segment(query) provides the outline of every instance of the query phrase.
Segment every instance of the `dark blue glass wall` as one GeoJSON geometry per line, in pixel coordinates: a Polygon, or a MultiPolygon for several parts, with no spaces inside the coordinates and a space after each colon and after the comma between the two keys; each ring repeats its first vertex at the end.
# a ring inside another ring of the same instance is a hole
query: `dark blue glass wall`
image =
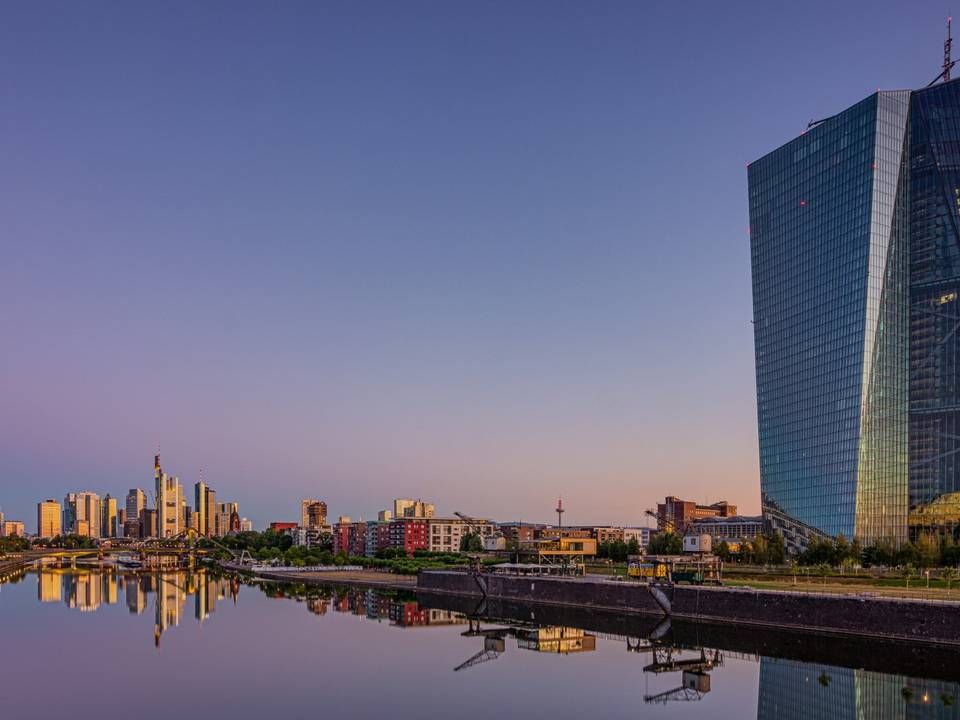
{"type": "Polygon", "coordinates": [[[813,534],[898,538],[906,528],[908,409],[907,383],[909,187],[905,149],[909,91],[873,95],[750,165],[749,172],[753,293],[762,500],[766,518],[793,542],[813,534]]]}
{"type": "Polygon", "coordinates": [[[951,504],[949,494],[960,492],[960,231],[960,80],[914,92],[911,105],[911,218],[910,371],[910,522],[914,529],[956,528],[958,517],[956,497],[951,504]]]}

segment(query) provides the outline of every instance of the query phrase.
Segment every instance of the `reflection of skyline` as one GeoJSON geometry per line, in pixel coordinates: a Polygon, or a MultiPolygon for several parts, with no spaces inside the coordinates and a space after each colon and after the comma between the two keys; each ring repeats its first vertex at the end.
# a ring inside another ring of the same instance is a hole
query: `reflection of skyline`
{"type": "Polygon", "coordinates": [[[216,603],[236,591],[236,582],[226,578],[217,577],[205,571],[165,571],[161,573],[119,572],[104,570],[78,570],[42,566],[37,572],[38,600],[43,603],[63,602],[67,607],[84,612],[95,612],[105,605],[109,606],[119,604],[122,591],[128,613],[138,615],[145,613],[153,600],[155,615],[155,637],[158,642],[159,637],[166,629],[178,626],[185,615],[187,600],[192,597],[194,601],[193,615],[201,624],[215,612],[216,603]]]}
{"type": "Polygon", "coordinates": [[[853,720],[933,718],[960,718],[960,685],[954,682],[921,679],[857,669],[765,657],[760,660],[759,694],[757,720],[853,720]]]}

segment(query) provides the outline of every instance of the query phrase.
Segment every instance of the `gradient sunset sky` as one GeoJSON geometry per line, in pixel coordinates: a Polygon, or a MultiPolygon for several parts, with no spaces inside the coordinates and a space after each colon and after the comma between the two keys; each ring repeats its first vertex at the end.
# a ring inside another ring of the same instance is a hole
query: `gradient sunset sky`
{"type": "Polygon", "coordinates": [[[221,500],[235,500],[256,524],[295,519],[300,496],[325,498],[333,515],[370,516],[399,496],[424,497],[446,514],[456,511],[503,520],[552,521],[557,495],[564,495],[567,523],[644,523],[643,510],[670,493],[705,502],[726,498],[748,513],[759,510],[746,164],[798,134],[810,119],[834,114],[878,89],[920,88],[938,74],[947,6],[938,2],[438,2],[322,2],[5,3],[0,41],[0,508],[35,530],[37,500],[83,489],[123,496],[129,487],[151,488],[153,455],[159,442],[165,469],[192,487],[201,469],[221,500]]]}

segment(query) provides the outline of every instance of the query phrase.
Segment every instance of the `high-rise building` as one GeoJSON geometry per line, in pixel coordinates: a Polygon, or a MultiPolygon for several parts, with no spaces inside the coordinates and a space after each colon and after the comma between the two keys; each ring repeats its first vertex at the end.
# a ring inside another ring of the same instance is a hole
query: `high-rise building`
{"type": "Polygon", "coordinates": [[[870,542],[885,538],[898,544],[920,530],[960,527],[960,286],[960,88],[956,80],[917,91],[877,92],[749,165],[750,225],[762,505],[766,521],[784,534],[788,547],[802,547],[811,537],[843,535],[870,542]]]}
{"type": "Polygon", "coordinates": [[[183,488],[176,476],[169,476],[161,469],[159,453],[155,458],[155,479],[159,537],[174,537],[183,531],[185,522],[184,515],[185,507],[183,493],[183,488]]]}
{"type": "Polygon", "coordinates": [[[62,531],[66,534],[72,534],[95,538],[100,536],[101,522],[101,499],[96,493],[86,492],[68,493],[64,501],[62,531]]]}
{"type": "Polygon", "coordinates": [[[205,521],[206,525],[204,534],[211,537],[217,535],[217,511],[216,494],[214,490],[207,486],[204,491],[205,501],[205,521]]]}
{"type": "Polygon", "coordinates": [[[301,501],[301,517],[300,526],[306,528],[314,528],[326,525],[327,521],[327,506],[325,502],[317,499],[305,499],[301,501]]]}
{"type": "Polygon", "coordinates": [[[194,487],[194,504],[196,516],[196,529],[201,535],[212,536],[215,534],[215,523],[216,511],[215,492],[210,488],[201,480],[194,487]]]}
{"type": "Polygon", "coordinates": [[[141,533],[140,537],[145,538],[154,538],[159,536],[158,531],[158,514],[157,510],[144,508],[140,513],[140,529],[141,533]]]}
{"type": "Polygon", "coordinates": [[[116,499],[107,494],[103,499],[101,506],[101,516],[100,537],[113,538],[118,537],[118,511],[116,499]]]}
{"type": "Polygon", "coordinates": [[[430,503],[426,503],[419,499],[415,500],[402,498],[394,500],[393,516],[397,519],[404,518],[432,518],[435,513],[434,505],[430,503]]]}
{"type": "Polygon", "coordinates": [[[62,535],[61,520],[61,504],[54,499],[49,499],[38,503],[37,524],[37,535],[41,538],[52,538],[62,535]]]}
{"type": "Polygon", "coordinates": [[[124,536],[132,538],[138,538],[142,536],[142,530],[140,526],[141,511],[146,508],[146,495],[142,489],[133,488],[129,490],[126,498],[125,509],[124,536]]]}

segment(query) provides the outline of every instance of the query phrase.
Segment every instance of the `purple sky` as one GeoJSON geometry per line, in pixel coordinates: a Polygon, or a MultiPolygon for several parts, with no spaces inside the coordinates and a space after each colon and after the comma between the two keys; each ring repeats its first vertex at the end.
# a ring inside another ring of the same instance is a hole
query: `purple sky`
{"type": "Polygon", "coordinates": [[[161,445],[165,469],[192,485],[202,467],[208,483],[258,524],[295,518],[300,495],[325,498],[333,515],[369,516],[398,496],[423,496],[447,514],[455,510],[500,519],[549,520],[558,493],[569,507],[565,522],[643,523],[642,511],[667,494],[759,508],[745,164],[802,131],[808,120],[837,112],[875,90],[923,86],[938,73],[946,6],[900,2],[715,3],[551,2],[190,3],[8,3],[0,31],[0,508],[34,528],[36,501],[83,488],[115,494],[151,484],[154,447],[161,445]]]}

